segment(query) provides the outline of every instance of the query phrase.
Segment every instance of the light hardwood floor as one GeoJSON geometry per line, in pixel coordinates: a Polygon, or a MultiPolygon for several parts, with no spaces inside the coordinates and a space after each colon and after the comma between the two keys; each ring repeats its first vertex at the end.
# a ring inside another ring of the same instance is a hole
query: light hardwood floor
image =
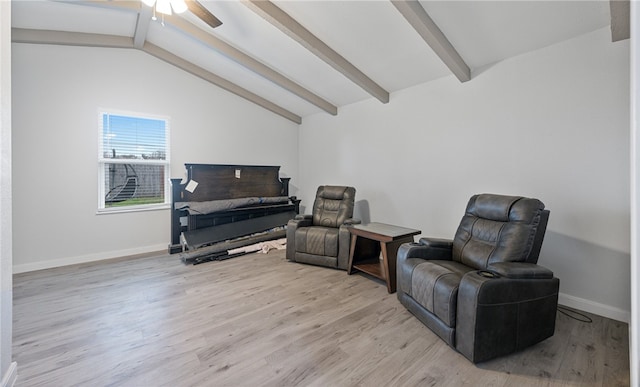
{"type": "Polygon", "coordinates": [[[72,266],[16,275],[14,279],[13,352],[18,365],[17,387],[42,386],[323,386],[624,386],[629,384],[628,341],[628,324],[594,316],[593,323],[582,323],[558,313],[556,331],[553,337],[520,353],[476,365],[472,364],[445,344],[400,305],[395,294],[388,294],[384,285],[361,275],[349,276],[343,271],[286,262],[282,251],[252,255],[193,266],[184,266],[176,256],[156,255],[72,266]]]}

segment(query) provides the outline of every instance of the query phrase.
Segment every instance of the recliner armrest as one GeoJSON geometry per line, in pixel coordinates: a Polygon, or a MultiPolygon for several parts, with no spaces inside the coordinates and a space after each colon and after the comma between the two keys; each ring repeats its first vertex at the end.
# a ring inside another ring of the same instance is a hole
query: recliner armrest
{"type": "Polygon", "coordinates": [[[418,243],[421,245],[434,248],[443,248],[452,249],[453,245],[453,241],[449,239],[436,238],[428,237],[423,237],[422,239],[421,237],[418,243]]]}
{"type": "Polygon", "coordinates": [[[488,270],[502,277],[518,279],[548,279],[553,278],[553,272],[545,267],[536,264],[524,262],[499,262],[488,265],[487,270],[488,270]]]}
{"type": "Polygon", "coordinates": [[[290,261],[295,261],[295,234],[297,229],[300,228],[312,226],[313,222],[312,215],[305,215],[299,214],[292,219],[288,221],[286,231],[287,246],[286,253],[286,259],[290,261]]]}
{"type": "Polygon", "coordinates": [[[398,251],[397,258],[405,260],[411,258],[419,258],[427,260],[452,260],[452,243],[446,243],[447,240],[434,238],[421,238],[418,243],[405,243],[401,245],[398,251]]]}
{"type": "Polygon", "coordinates": [[[427,260],[452,260],[452,243],[446,243],[446,240],[434,238],[421,238],[419,242],[404,243],[399,246],[397,253],[397,262],[396,266],[397,274],[397,287],[398,297],[401,298],[403,293],[411,294],[412,282],[412,274],[415,267],[427,260]]]}
{"type": "Polygon", "coordinates": [[[343,225],[348,225],[346,226],[357,224],[361,224],[361,220],[357,219],[349,218],[344,221],[343,225]]]}
{"type": "Polygon", "coordinates": [[[290,231],[294,232],[298,228],[311,226],[313,224],[313,220],[311,215],[297,215],[292,219],[288,221],[287,228],[288,232],[290,231]]]}

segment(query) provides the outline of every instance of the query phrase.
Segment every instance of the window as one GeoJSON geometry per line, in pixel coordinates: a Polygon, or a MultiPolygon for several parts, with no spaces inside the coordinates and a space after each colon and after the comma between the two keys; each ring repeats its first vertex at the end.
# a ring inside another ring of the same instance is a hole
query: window
{"type": "Polygon", "coordinates": [[[159,208],[169,204],[169,185],[167,181],[170,166],[169,151],[169,121],[165,118],[135,116],[100,112],[100,141],[98,158],[99,166],[99,212],[159,208]]]}

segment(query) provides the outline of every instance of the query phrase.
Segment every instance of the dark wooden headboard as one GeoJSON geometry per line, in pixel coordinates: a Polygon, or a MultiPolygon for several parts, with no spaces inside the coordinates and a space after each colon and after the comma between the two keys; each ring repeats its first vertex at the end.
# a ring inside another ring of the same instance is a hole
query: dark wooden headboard
{"type": "Polygon", "coordinates": [[[173,201],[203,201],[232,199],[250,197],[265,197],[288,196],[288,185],[290,178],[279,178],[279,166],[227,165],[215,164],[185,164],[187,172],[187,180],[184,184],[172,185],[179,189],[173,201]],[[199,183],[192,193],[185,190],[186,186],[191,180],[199,183]]]}

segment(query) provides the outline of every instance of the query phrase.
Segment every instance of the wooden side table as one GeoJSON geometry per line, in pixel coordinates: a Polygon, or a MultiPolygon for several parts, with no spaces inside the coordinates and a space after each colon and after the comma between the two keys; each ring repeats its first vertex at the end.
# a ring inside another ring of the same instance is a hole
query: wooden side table
{"type": "Polygon", "coordinates": [[[413,236],[421,233],[421,231],[382,223],[373,222],[366,224],[357,224],[349,227],[350,233],[352,234],[347,274],[352,274],[353,270],[358,270],[385,281],[387,285],[388,292],[392,293],[396,291],[396,264],[397,252],[400,245],[407,242],[413,242],[413,236]]]}

